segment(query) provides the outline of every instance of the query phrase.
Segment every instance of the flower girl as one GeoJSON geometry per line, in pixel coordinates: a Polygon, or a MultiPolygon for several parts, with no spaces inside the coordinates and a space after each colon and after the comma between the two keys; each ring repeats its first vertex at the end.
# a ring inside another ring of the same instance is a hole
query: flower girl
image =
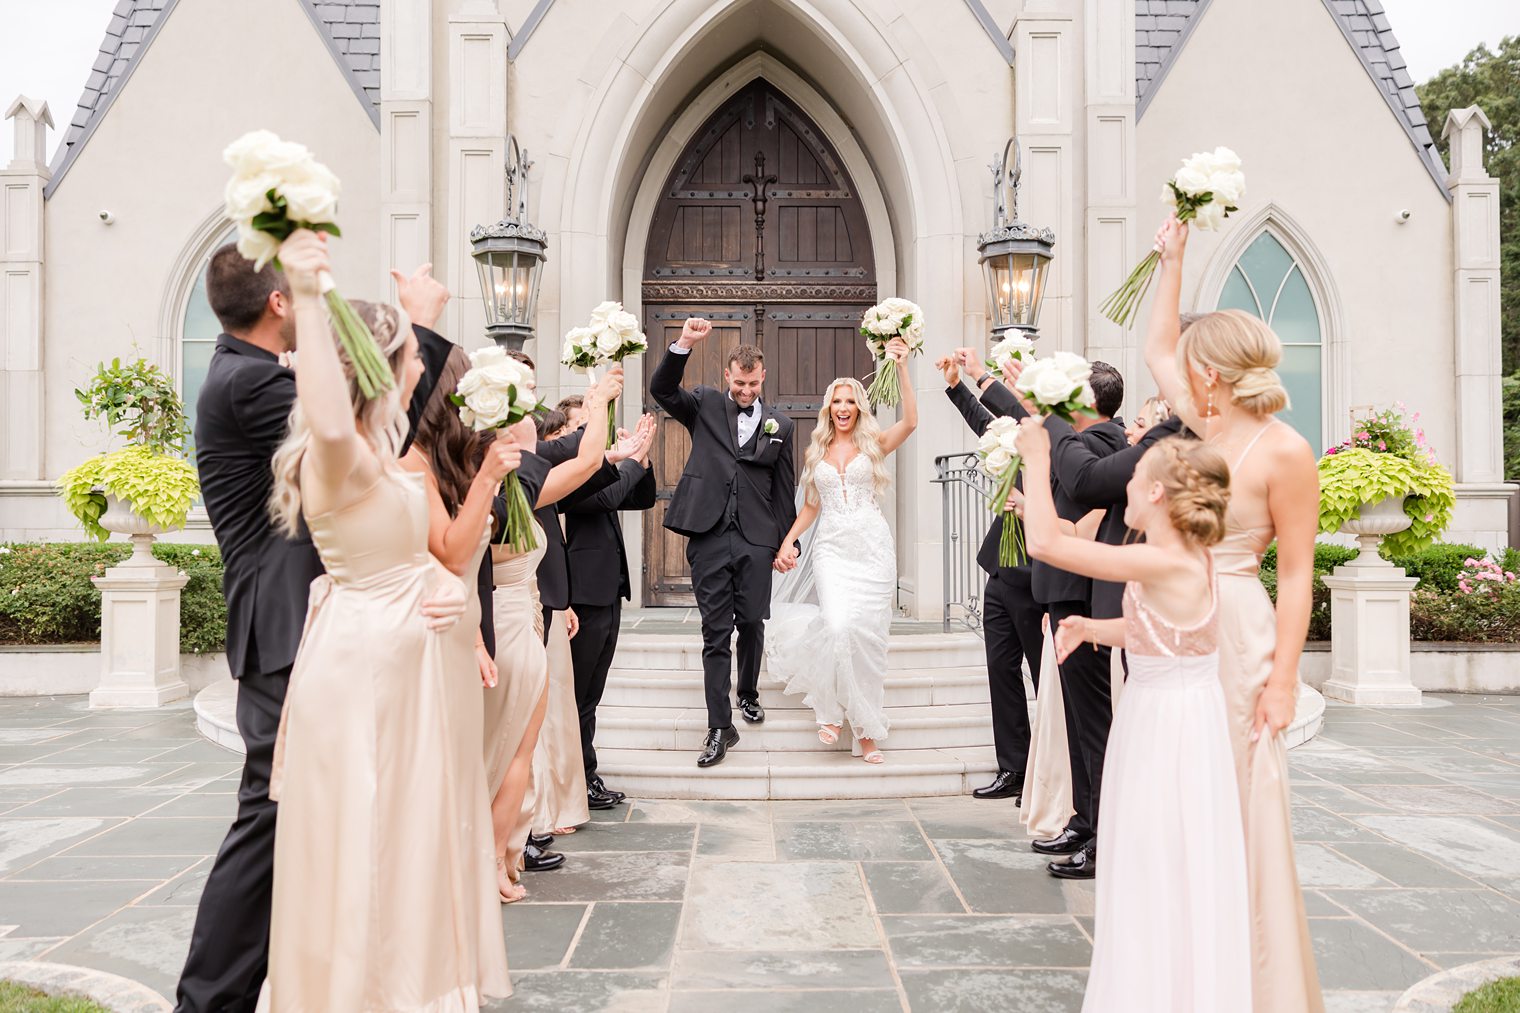
{"type": "Polygon", "coordinates": [[[1020,445],[1026,468],[1026,545],[1032,556],[1076,573],[1126,581],[1122,619],[1065,618],[1056,634],[1056,651],[1062,660],[1083,641],[1126,648],[1130,675],[1114,717],[1101,789],[1106,802],[1100,817],[1095,945],[1083,1013],[1209,1013],[1251,1010],[1250,943],[1244,844],[1224,700],[1218,677],[1216,584],[1209,549],[1223,534],[1230,476],[1223,457],[1208,445],[1175,437],[1159,441],[1145,454],[1128,485],[1125,523],[1145,536],[1145,543],[1112,547],[1062,532],[1050,491],[1050,442],[1041,418],[1031,416],[1021,428],[1020,445]]]}

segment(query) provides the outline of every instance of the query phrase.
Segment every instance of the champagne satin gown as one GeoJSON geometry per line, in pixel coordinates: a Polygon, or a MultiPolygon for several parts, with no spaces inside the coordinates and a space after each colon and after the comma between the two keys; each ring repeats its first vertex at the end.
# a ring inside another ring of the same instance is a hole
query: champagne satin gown
{"type": "Polygon", "coordinates": [[[1133,582],[1126,587],[1123,606],[1130,677],[1114,718],[1103,775],[1103,805],[1099,827],[1095,942],[1083,1013],[1248,1013],[1251,1009],[1251,954],[1245,847],[1224,699],[1219,680],[1217,587],[1208,614],[1196,624],[1177,626],[1148,607],[1133,582]]]}
{"type": "MultiPolygon", "coordinates": [[[[1294,858],[1286,746],[1281,735],[1267,736],[1252,744],[1256,704],[1272,670],[1276,644],[1275,607],[1259,579],[1260,559],[1271,541],[1271,531],[1251,529],[1238,522],[1233,502],[1226,514],[1226,535],[1213,550],[1220,595],[1219,637],[1220,677],[1225,697],[1245,832],[1252,927],[1254,1013],[1323,1013],[1324,1006],[1294,858]]],[[[1237,475],[1261,436],[1259,432],[1232,464],[1231,475],[1237,475]]]]}
{"type": "MultiPolygon", "coordinates": [[[[493,556],[493,614],[496,636],[497,687],[484,689],[484,715],[482,745],[486,784],[491,799],[500,790],[507,768],[523,741],[529,722],[547,683],[547,661],[542,637],[541,616],[536,578],[537,567],[546,550],[546,537],[535,520],[533,528],[537,547],[526,553],[493,556]]],[[[526,820],[520,820],[508,838],[505,861],[510,879],[517,883],[529,826],[526,820]]]]}
{"type": "MultiPolygon", "coordinates": [[[[1059,678],[1044,679],[1036,695],[1036,712],[1032,727],[1019,818],[1032,838],[1049,838],[1060,834],[1075,814],[1072,802],[1073,792],[1063,696],[1059,678]]],[[[1053,637],[1047,632],[1043,639],[1041,671],[1058,671],[1053,637]]]]}
{"type": "Polygon", "coordinates": [[[341,509],[306,518],[327,573],[313,582],[305,631],[293,669],[276,746],[270,794],[278,803],[268,982],[260,1005],[278,1011],[376,1010],[445,1013],[476,1010],[484,998],[510,995],[486,787],[476,745],[481,728],[480,683],[472,645],[479,612],[468,607],[450,632],[429,632],[419,608],[442,574],[427,548],[428,510],[422,477],[390,470],[368,491],[341,509]]]}
{"type": "Polygon", "coordinates": [[[576,827],[589,821],[588,797],[580,739],[579,713],[575,699],[573,662],[565,612],[554,611],[547,644],[549,697],[545,718],[533,759],[531,823],[535,832],[547,833],[555,829],[576,827]]]}

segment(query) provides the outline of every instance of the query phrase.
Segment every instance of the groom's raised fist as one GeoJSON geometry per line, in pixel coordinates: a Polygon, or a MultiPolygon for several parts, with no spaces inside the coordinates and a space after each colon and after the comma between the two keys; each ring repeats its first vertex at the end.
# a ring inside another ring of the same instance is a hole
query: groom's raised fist
{"type": "Polygon", "coordinates": [[[678,343],[684,348],[690,349],[698,342],[707,338],[711,331],[711,323],[704,318],[696,317],[686,318],[678,343]]]}

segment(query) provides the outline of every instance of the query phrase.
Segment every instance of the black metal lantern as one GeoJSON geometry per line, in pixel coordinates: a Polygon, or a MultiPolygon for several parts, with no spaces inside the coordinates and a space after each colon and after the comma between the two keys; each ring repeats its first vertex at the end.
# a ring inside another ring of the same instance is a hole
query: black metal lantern
{"type": "Polygon", "coordinates": [[[547,248],[546,233],[529,222],[527,216],[527,173],[532,164],[518,147],[516,140],[509,135],[507,142],[504,217],[493,225],[475,227],[470,234],[472,255],[477,265],[486,314],[488,336],[505,349],[521,350],[527,340],[534,336],[537,298],[547,248]]]}
{"type": "Polygon", "coordinates": [[[987,285],[989,311],[995,335],[1012,327],[1034,334],[1043,297],[1048,268],[1053,255],[1055,236],[1051,229],[1028,225],[1018,220],[1017,202],[1021,171],[1021,153],[1016,140],[1010,138],[1002,155],[991,167],[994,178],[996,213],[994,228],[978,236],[979,259],[987,285]]]}

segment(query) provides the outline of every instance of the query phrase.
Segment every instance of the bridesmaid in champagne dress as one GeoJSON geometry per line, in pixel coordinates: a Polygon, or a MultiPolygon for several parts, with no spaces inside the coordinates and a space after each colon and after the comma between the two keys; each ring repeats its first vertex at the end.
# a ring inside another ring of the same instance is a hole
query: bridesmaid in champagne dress
{"type": "Polygon", "coordinates": [[[1314,452],[1302,437],[1274,417],[1289,404],[1275,368],[1283,356],[1280,340],[1258,319],[1236,310],[1204,314],[1181,333],[1178,310],[1187,226],[1170,218],[1157,235],[1161,261],[1146,348],[1147,361],[1163,395],[1192,431],[1223,452],[1233,471],[1225,539],[1214,549],[1220,594],[1220,676],[1226,699],[1246,840],[1253,936],[1253,1008],[1256,1013],[1322,1013],[1324,1006],[1293,853],[1286,747],[1281,733],[1293,720],[1298,685],[1298,667],[1312,603],[1313,549],[1318,520],[1318,478],[1314,452]],[[1258,579],[1260,557],[1275,539],[1278,547],[1278,595],[1275,608],[1258,579]]]}
{"type": "Polygon", "coordinates": [[[355,303],[396,374],[399,389],[367,401],[358,395],[351,367],[328,331],[315,276],[327,268],[326,239],[302,230],[285,242],[280,255],[293,292],[298,339],[297,402],[289,438],[276,455],[272,511],[288,531],[304,516],[328,573],[313,584],[305,633],[292,673],[277,743],[270,795],[279,800],[268,981],[260,1005],[278,1011],[385,1009],[445,1013],[477,1009],[486,997],[510,995],[502,925],[490,888],[493,870],[485,782],[474,745],[480,732],[479,679],[466,638],[450,632],[469,619],[469,590],[428,553],[428,505],[423,482],[396,467],[404,420],[399,409],[422,373],[414,336],[405,316],[389,306],[355,303]]]}
{"type": "Polygon", "coordinates": [[[573,610],[555,610],[546,647],[548,662],[548,701],[544,725],[533,760],[532,793],[534,801],[532,823],[535,833],[569,834],[590,819],[583,762],[580,749],[579,714],[575,703],[573,662],[570,650],[570,641],[577,626],[573,610]]]}

